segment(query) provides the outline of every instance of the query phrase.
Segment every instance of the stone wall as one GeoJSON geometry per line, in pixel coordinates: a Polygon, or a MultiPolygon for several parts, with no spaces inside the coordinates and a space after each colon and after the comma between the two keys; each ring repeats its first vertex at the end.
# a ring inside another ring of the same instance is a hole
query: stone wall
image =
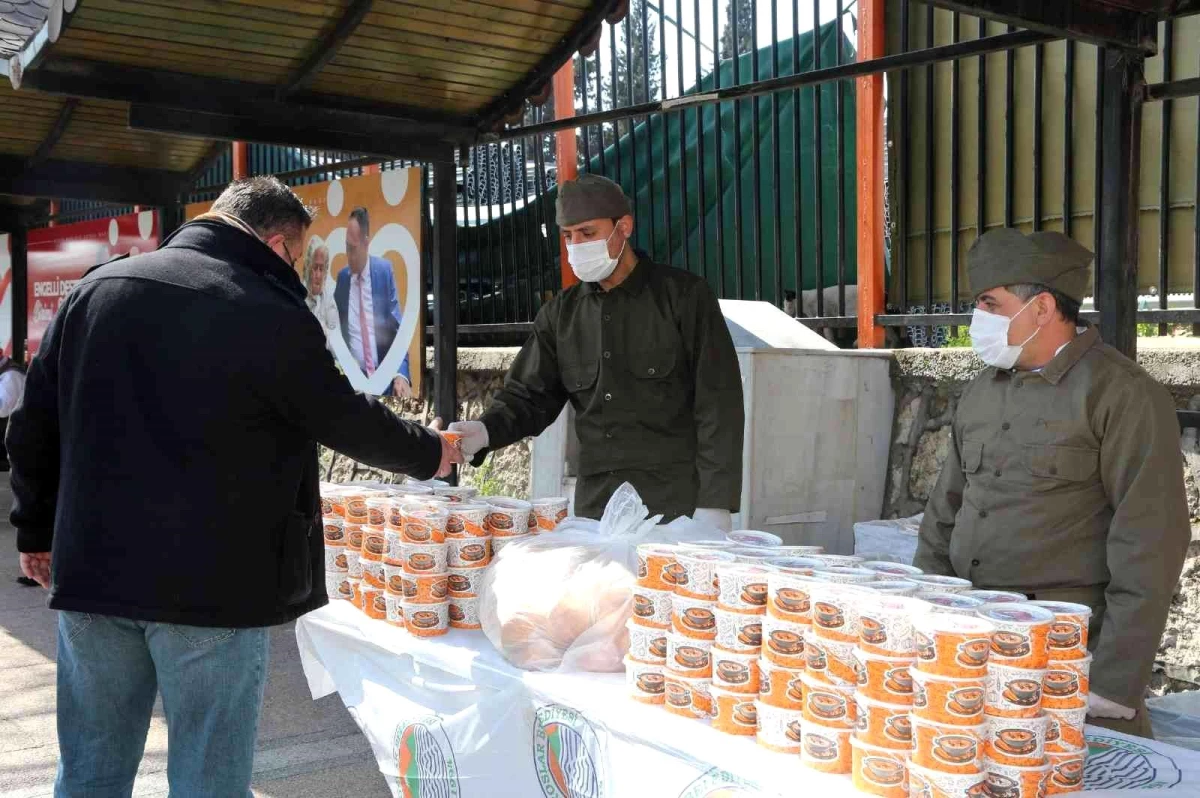
{"type": "MultiPolygon", "coordinates": [[[[896,350],[892,377],[897,399],[883,513],[884,518],[906,517],[922,512],[946,457],[950,441],[950,423],[964,387],[984,366],[969,349],[924,350],[896,350]]],[[[1197,431],[1191,428],[1180,437],[1185,463],[1185,482],[1193,523],[1193,538],[1156,663],[1155,691],[1200,688],[1200,536],[1197,521],[1200,516],[1200,447],[1197,443],[1197,431]]],[[[1142,352],[1137,360],[1156,379],[1168,387],[1180,409],[1200,410],[1200,351],[1151,351],[1142,352]]]]}
{"type": "MultiPolygon", "coordinates": [[[[518,350],[514,348],[470,348],[459,350],[458,388],[460,420],[477,418],[503,383],[503,378],[518,350]]],[[[483,467],[475,469],[468,466],[461,469],[460,483],[478,486],[484,494],[524,498],[528,496],[530,468],[530,444],[528,440],[493,453],[483,467]]],[[[339,483],[353,479],[376,480],[387,482],[400,480],[400,476],[367,467],[343,455],[334,455],[330,450],[322,449],[321,456],[322,477],[339,483]]],[[[427,424],[434,419],[432,367],[424,382],[424,395],[421,400],[406,400],[383,399],[384,403],[403,418],[427,424]]],[[[427,362],[433,363],[432,349],[427,354],[427,362]]]]}

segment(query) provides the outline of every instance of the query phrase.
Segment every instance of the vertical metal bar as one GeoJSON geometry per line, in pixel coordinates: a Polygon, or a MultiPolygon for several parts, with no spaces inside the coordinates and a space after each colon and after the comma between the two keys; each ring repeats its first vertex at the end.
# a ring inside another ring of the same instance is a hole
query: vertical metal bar
{"type": "MultiPolygon", "coordinates": [[[[761,150],[760,97],[755,97],[751,101],[753,131],[752,136],[752,217],[754,222],[753,243],[755,263],[754,298],[757,302],[763,298],[763,255],[761,197],[761,150]]],[[[752,39],[751,61],[752,81],[758,81],[760,77],[759,50],[757,42],[757,30],[758,8],[757,0],[751,0],[751,17],[754,23],[752,39]]]]}
{"type": "Polygon", "coordinates": [[[1033,190],[1032,205],[1032,229],[1037,232],[1042,226],[1042,172],[1043,94],[1044,46],[1038,43],[1035,47],[1034,58],[1034,91],[1032,167],[1033,190]]]}
{"type": "MultiPolygon", "coordinates": [[[[892,129],[897,152],[897,184],[894,192],[895,204],[893,211],[895,231],[892,241],[893,258],[898,274],[900,311],[907,314],[909,306],[908,241],[909,172],[910,168],[909,143],[910,128],[909,119],[909,90],[910,70],[901,70],[898,74],[897,100],[898,110],[892,129]]],[[[909,0],[900,0],[900,51],[906,53],[909,49],[909,0]]]]}
{"type": "Polygon", "coordinates": [[[1100,289],[1101,281],[1100,266],[1103,255],[1104,240],[1102,235],[1103,217],[1102,191],[1103,165],[1105,154],[1105,142],[1103,134],[1103,123],[1104,105],[1107,100],[1105,83],[1106,77],[1105,63],[1106,57],[1106,49],[1102,47],[1097,49],[1097,57],[1096,98],[1097,108],[1095,134],[1095,173],[1093,197],[1093,224],[1095,263],[1093,274],[1094,301],[1098,311],[1101,302],[1100,289]]]}
{"type": "MultiPolygon", "coordinates": [[[[456,220],[456,257],[458,252],[466,252],[469,260],[470,247],[469,204],[466,191],[468,150],[465,145],[457,149],[458,157],[458,167],[456,178],[458,184],[462,186],[462,214],[463,220],[460,226],[456,220]]],[[[460,317],[465,324],[469,320],[470,310],[470,269],[469,262],[464,264],[460,285],[466,285],[463,294],[464,302],[461,308],[456,301],[456,318],[460,317]]],[[[457,196],[456,198],[456,215],[457,213],[457,196]]],[[[424,208],[425,214],[429,209],[424,208]]]]}
{"type": "MultiPolygon", "coordinates": [[[[960,61],[956,59],[951,63],[951,143],[949,188],[950,192],[950,313],[959,313],[959,243],[961,184],[959,159],[960,155],[960,136],[959,125],[961,113],[960,61]]],[[[960,14],[955,11],[952,15],[952,42],[957,43],[960,38],[960,14]]],[[[951,327],[951,335],[957,337],[958,327],[951,327]]]]}
{"type": "MultiPolygon", "coordinates": [[[[722,297],[726,296],[726,285],[724,241],[724,170],[723,115],[724,103],[714,104],[715,124],[715,143],[714,160],[716,183],[716,207],[717,211],[715,230],[716,264],[719,287],[718,295],[722,297]]],[[[719,15],[720,0],[713,0],[714,61],[713,79],[715,91],[721,88],[720,70],[719,15]]]]}
{"type": "MultiPolygon", "coordinates": [[[[695,112],[697,145],[696,162],[698,185],[697,207],[698,213],[698,225],[697,229],[699,270],[699,274],[707,280],[706,252],[707,248],[707,223],[706,200],[705,156],[704,107],[697,107],[695,112]]],[[[694,5],[695,28],[694,39],[696,80],[694,89],[695,93],[700,93],[702,82],[701,42],[700,33],[701,0],[695,0],[694,5]]],[[[714,59],[714,73],[719,60],[714,59]]],[[[719,107],[714,109],[719,121],[719,107]]],[[[684,123],[681,117],[681,128],[684,123]]],[[[683,138],[681,135],[681,148],[683,138]]]]}
{"type": "Polygon", "coordinates": [[[481,148],[477,146],[471,149],[475,204],[475,224],[472,237],[475,260],[475,273],[477,281],[475,292],[476,299],[474,311],[471,317],[474,322],[482,324],[483,316],[484,278],[483,273],[483,256],[486,250],[483,243],[480,198],[482,191],[480,177],[482,170],[481,148]]]}
{"type": "MultiPolygon", "coordinates": [[[[537,245],[540,240],[540,234],[535,229],[533,209],[530,205],[530,195],[536,200],[538,195],[536,188],[539,178],[537,167],[537,152],[540,143],[537,136],[523,138],[522,143],[531,144],[533,148],[532,157],[534,168],[534,186],[528,186],[528,176],[530,159],[530,150],[526,148],[521,162],[523,200],[522,213],[524,217],[524,250],[526,261],[524,268],[528,287],[525,293],[528,301],[526,319],[532,321],[538,310],[540,295],[538,289],[543,268],[541,247],[537,245]]],[[[540,105],[532,109],[533,122],[540,121],[540,105]]],[[[570,134],[575,136],[575,130],[571,129],[570,134]]]]}
{"type": "MultiPolygon", "coordinates": [[[[1173,114],[1174,101],[1169,99],[1161,103],[1161,120],[1162,124],[1160,146],[1159,203],[1159,276],[1158,283],[1159,307],[1164,310],[1168,308],[1169,277],[1168,270],[1170,238],[1169,214],[1171,161],[1171,129],[1173,114]]],[[[1163,24],[1163,44],[1161,52],[1163,67],[1162,82],[1170,82],[1173,78],[1173,55],[1174,21],[1168,18],[1163,24]]],[[[1168,332],[1168,324],[1159,324],[1159,336],[1166,336],[1168,332]]]]}
{"type": "MultiPolygon", "coordinates": [[[[688,200],[689,196],[686,161],[686,127],[687,115],[685,110],[677,114],[679,126],[679,158],[680,212],[678,218],[681,226],[682,248],[682,268],[690,272],[690,252],[687,219],[688,200]]],[[[681,97],[683,93],[684,74],[682,12],[683,0],[676,0],[677,62],[678,93],[681,97]]],[[[697,124],[697,136],[701,133],[699,124],[697,124]]],[[[698,29],[699,18],[698,13],[695,21],[698,29]]],[[[695,36],[698,47],[699,38],[698,31],[695,36]]],[[[666,96],[665,83],[664,79],[664,96],[666,96]]],[[[667,149],[664,143],[664,154],[667,149]]],[[[696,90],[697,94],[699,90],[698,84],[696,90]]],[[[703,230],[701,224],[701,236],[703,230]]]]}
{"type": "MultiPolygon", "coordinates": [[[[885,310],[884,293],[884,244],[886,233],[884,217],[885,184],[884,177],[884,114],[883,93],[885,76],[880,74],[857,78],[856,107],[856,163],[858,167],[857,221],[858,293],[858,348],[879,348],[886,342],[884,330],[875,323],[876,316],[885,310]]],[[[882,56],[885,51],[885,37],[884,14],[887,0],[860,0],[859,59],[866,60],[882,56]]]]}
{"type": "Polygon", "coordinates": [[[553,253],[559,250],[559,239],[550,235],[552,228],[546,218],[551,206],[546,199],[546,179],[547,173],[545,151],[545,147],[548,142],[546,137],[539,135],[537,139],[537,175],[536,192],[538,204],[539,217],[534,220],[537,230],[537,240],[542,264],[539,282],[541,294],[552,293],[561,286],[561,275],[551,283],[548,279],[550,274],[555,273],[553,253]]]}
{"type": "MultiPolygon", "coordinates": [[[[634,68],[632,42],[632,38],[635,33],[632,29],[631,14],[627,13],[624,20],[625,70],[627,97],[627,107],[632,106],[636,103],[634,88],[634,68]]],[[[640,217],[640,205],[637,189],[639,178],[637,165],[638,161],[637,146],[635,131],[635,118],[630,117],[627,121],[630,156],[630,186],[629,191],[635,215],[640,217]]],[[[640,237],[640,228],[635,228],[635,237],[640,237]]]]}
{"type": "Polygon", "coordinates": [[[1075,41],[1068,39],[1065,42],[1064,101],[1064,128],[1062,184],[1063,188],[1063,233],[1069,237],[1072,233],[1073,211],[1073,121],[1075,58],[1075,41]]]}
{"type": "MultiPolygon", "coordinates": [[[[589,113],[588,94],[588,65],[587,58],[581,55],[580,60],[582,75],[582,108],[584,117],[589,113]]],[[[586,126],[583,130],[583,138],[585,167],[585,171],[591,171],[592,154],[591,151],[591,128],[586,126]]]]}
{"type": "Polygon", "coordinates": [[[1143,81],[1143,55],[1110,48],[1105,51],[1103,65],[1105,73],[1102,124],[1105,158],[1102,165],[1102,192],[1105,202],[1101,236],[1103,244],[1097,270],[1101,276],[1097,298],[1100,315],[1100,330],[1103,340],[1131,359],[1136,356],[1136,303],[1139,224],[1138,210],[1141,116],[1140,85],[1143,81]]]}
{"type": "MultiPolygon", "coordinates": [[[[844,105],[843,97],[846,86],[845,81],[837,81],[834,87],[835,91],[834,99],[836,142],[836,245],[838,300],[838,311],[836,315],[843,316],[850,314],[846,304],[846,286],[845,239],[846,233],[845,188],[844,105]]],[[[843,28],[844,0],[837,0],[835,22],[833,34],[836,38],[835,65],[841,65],[843,61],[843,28]]]]}
{"type": "MultiPolygon", "coordinates": [[[[744,239],[743,232],[744,217],[742,206],[742,188],[743,184],[742,161],[742,134],[741,130],[742,110],[742,102],[736,99],[733,103],[734,121],[733,129],[734,171],[734,188],[733,201],[735,249],[734,254],[735,287],[734,298],[740,299],[744,297],[743,246],[744,239]]],[[[734,1],[731,12],[733,48],[733,86],[741,85],[740,62],[740,44],[738,3],[734,1]]]]}
{"type": "MultiPolygon", "coordinates": [[[[936,152],[934,146],[935,132],[935,65],[931,64],[926,67],[925,128],[925,182],[926,186],[925,207],[925,299],[929,314],[933,312],[934,296],[934,252],[936,240],[935,227],[935,218],[936,152]]],[[[925,47],[933,47],[935,40],[935,8],[930,4],[926,9],[925,47]]],[[[927,328],[925,335],[929,336],[932,330],[927,328]]]]}
{"type": "MultiPolygon", "coordinates": [[[[801,109],[801,91],[797,89],[792,92],[793,126],[792,157],[794,245],[794,273],[796,300],[794,313],[798,317],[803,315],[804,270],[803,263],[803,229],[801,207],[803,196],[802,187],[803,167],[801,161],[801,109]]],[[[793,26],[792,31],[792,75],[800,74],[799,41],[799,0],[793,0],[792,9],[793,26]]]]}
{"type": "MultiPolygon", "coordinates": [[[[654,174],[652,140],[652,116],[644,116],[643,120],[646,144],[646,167],[647,173],[645,179],[648,195],[648,210],[650,238],[646,249],[653,258],[656,254],[655,247],[656,235],[654,174]]],[[[641,45],[642,49],[644,101],[648,102],[652,99],[650,83],[649,48],[648,26],[649,20],[649,7],[643,2],[642,12],[641,45]]],[[[634,180],[634,190],[642,180],[635,173],[634,180]]],[[[636,136],[632,145],[636,148],[636,136]]]]}
{"type": "MultiPolygon", "coordinates": [[[[509,251],[511,257],[509,273],[513,286],[512,309],[511,321],[518,322],[522,320],[521,305],[522,292],[520,287],[521,265],[518,250],[519,246],[518,242],[519,234],[517,215],[517,204],[518,186],[523,186],[523,181],[518,181],[516,172],[517,166],[519,140],[511,140],[509,144],[508,174],[509,174],[511,209],[508,216],[510,238],[509,251]]],[[[524,157],[522,148],[520,159],[523,165],[524,157]]],[[[574,131],[570,130],[570,136],[574,139],[574,131]]]]}
{"type": "MultiPolygon", "coordinates": [[[[620,88],[618,81],[619,72],[617,67],[618,55],[616,42],[617,28],[613,24],[610,28],[610,64],[611,68],[610,89],[610,100],[612,109],[616,109],[618,105],[618,99],[620,88]]],[[[623,186],[623,178],[621,148],[620,143],[620,121],[613,121],[613,136],[616,174],[614,181],[623,186]]]]}
{"type": "MultiPolygon", "coordinates": [[[[977,197],[977,236],[982,236],[986,230],[986,217],[987,151],[987,101],[986,56],[980,55],[978,66],[977,101],[978,105],[976,193],[977,197]]],[[[987,37],[987,22],[981,17],[978,22],[978,38],[987,37]]]]}
{"type": "MultiPolygon", "coordinates": [[[[596,62],[595,79],[596,89],[596,110],[599,111],[603,110],[603,102],[602,69],[600,59],[599,43],[595,54],[596,62]]],[[[604,138],[604,124],[602,123],[597,126],[599,145],[600,172],[608,177],[606,151],[606,146],[604,138]]]]}
{"type": "MultiPolygon", "coordinates": [[[[823,155],[821,119],[821,86],[817,85],[812,87],[813,107],[813,158],[814,180],[814,232],[816,308],[818,318],[825,315],[823,290],[824,286],[824,256],[822,155],[823,155]]],[[[813,70],[821,70],[820,3],[813,2],[813,70]]]]}
{"type": "MultiPolygon", "coordinates": [[[[1014,227],[1015,180],[1015,51],[1009,50],[1005,53],[1006,65],[1005,102],[1004,199],[1004,226],[1014,227]]],[[[1006,29],[1010,33],[1016,29],[1010,24],[1006,29]]]]}
{"type": "MultiPolygon", "coordinates": [[[[485,200],[487,208],[487,231],[486,235],[488,259],[488,270],[491,300],[488,304],[488,322],[495,323],[503,321],[500,315],[501,309],[500,304],[503,300],[502,286],[497,278],[497,266],[494,257],[497,251],[493,247],[493,235],[496,226],[493,217],[493,183],[491,173],[493,144],[483,146],[485,157],[484,173],[486,177],[486,193],[485,200]]],[[[502,263],[499,268],[502,277],[502,263]]]]}
{"type": "Polygon", "coordinates": [[[496,230],[498,238],[500,280],[502,301],[501,308],[501,321],[506,322],[516,321],[509,315],[510,293],[507,283],[506,257],[508,253],[506,248],[505,225],[507,221],[503,194],[505,173],[506,169],[505,164],[504,142],[496,145],[497,166],[496,170],[497,184],[497,217],[496,230]]]}
{"type": "Polygon", "coordinates": [[[435,405],[437,415],[442,418],[444,425],[457,419],[457,320],[456,316],[457,296],[457,256],[455,248],[456,192],[454,167],[451,160],[447,159],[434,164],[434,198],[435,204],[433,269],[434,297],[435,359],[436,364],[435,405]]]}
{"type": "MultiPolygon", "coordinates": [[[[672,198],[668,131],[670,119],[668,114],[660,114],[660,137],[662,161],[663,191],[665,201],[663,205],[661,221],[665,234],[666,247],[660,258],[665,262],[669,261],[672,253],[672,198]]],[[[664,9],[666,0],[659,0],[658,6],[659,20],[659,56],[660,78],[660,98],[665,101],[667,97],[667,91],[665,14],[664,9]]],[[[682,52],[677,51],[678,58],[682,61],[682,52]]],[[[652,132],[652,124],[647,132],[652,132]]],[[[686,225],[684,234],[686,243],[686,225]]],[[[681,84],[678,91],[682,91],[681,84]]],[[[682,213],[679,218],[683,218],[682,213]]]]}
{"type": "MultiPolygon", "coordinates": [[[[781,148],[779,110],[777,93],[772,93],[769,102],[769,111],[771,116],[773,153],[772,168],[775,178],[772,182],[773,186],[772,228],[774,260],[773,270],[774,280],[774,302],[779,309],[784,307],[784,300],[782,275],[783,263],[781,250],[782,234],[781,181],[783,177],[780,161],[781,148]]],[[[780,76],[778,22],[778,0],[771,0],[772,58],[772,78],[780,76]]]]}

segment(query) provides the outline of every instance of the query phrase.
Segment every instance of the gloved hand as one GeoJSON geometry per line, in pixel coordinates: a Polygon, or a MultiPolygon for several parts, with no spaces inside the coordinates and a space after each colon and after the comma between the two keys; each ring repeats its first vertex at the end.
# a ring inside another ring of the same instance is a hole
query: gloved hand
{"type": "Polygon", "coordinates": [[[1088,701],[1087,716],[1101,718],[1131,720],[1135,718],[1137,711],[1114,702],[1092,691],[1089,696],[1088,701]]]}
{"type": "Polygon", "coordinates": [[[730,511],[724,509],[706,508],[697,508],[692,515],[695,522],[715,527],[723,532],[730,532],[732,529],[732,520],[730,511]]]}
{"type": "Polygon", "coordinates": [[[489,435],[486,426],[479,420],[452,422],[446,431],[459,433],[462,437],[459,443],[459,448],[468,460],[481,450],[487,447],[489,442],[489,435]]]}

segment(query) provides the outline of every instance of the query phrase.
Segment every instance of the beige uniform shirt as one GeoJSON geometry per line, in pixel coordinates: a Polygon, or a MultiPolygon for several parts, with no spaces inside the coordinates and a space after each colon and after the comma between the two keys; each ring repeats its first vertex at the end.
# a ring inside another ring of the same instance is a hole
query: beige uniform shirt
{"type": "Polygon", "coordinates": [[[1013,590],[1052,600],[1080,601],[1092,605],[1092,691],[1128,707],[1137,707],[1145,689],[1190,538],[1177,420],[1171,395],[1136,364],[1100,341],[1096,328],[1089,328],[1064,348],[1040,373],[986,369],[964,391],[954,416],[951,450],[926,508],[915,563],[926,571],[968,578],[981,588],[1013,590]]]}

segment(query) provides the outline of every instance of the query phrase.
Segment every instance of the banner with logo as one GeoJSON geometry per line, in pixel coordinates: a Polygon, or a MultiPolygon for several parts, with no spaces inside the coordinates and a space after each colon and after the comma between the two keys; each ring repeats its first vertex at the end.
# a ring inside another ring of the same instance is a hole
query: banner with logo
{"type": "MultiPolygon", "coordinates": [[[[480,632],[453,630],[444,637],[424,640],[365,616],[347,602],[337,601],[297,621],[296,632],[302,662],[314,700],[337,691],[373,748],[380,769],[396,798],[489,798],[500,795],[552,798],[623,798],[628,795],[661,798],[777,798],[805,795],[838,798],[860,797],[847,776],[824,775],[802,766],[798,756],[774,753],[758,746],[753,737],[731,737],[701,722],[671,715],[661,708],[639,704],[628,697],[623,674],[545,674],[525,672],[507,663],[480,632]]],[[[1082,795],[1091,798],[1163,798],[1191,796],[1200,782],[1200,752],[1088,727],[1089,752],[1082,795]]]]}
{"type": "Polygon", "coordinates": [[[79,222],[28,231],[27,340],[27,358],[35,355],[44,334],[60,303],[84,274],[91,268],[121,255],[152,251],[158,248],[161,229],[156,211],[148,210],[105,219],[79,222]]]}
{"type": "Polygon", "coordinates": [[[11,235],[6,233],[0,233],[0,351],[6,356],[12,356],[12,333],[13,329],[12,318],[13,301],[12,288],[12,264],[11,235]]]}
{"type": "MultiPolygon", "coordinates": [[[[317,211],[301,252],[291,253],[308,293],[307,304],[325,330],[329,349],[355,389],[377,395],[419,395],[424,335],[422,320],[424,290],[421,284],[421,170],[415,167],[292,187],[299,198],[317,211]]],[[[189,220],[207,211],[213,203],[197,203],[186,206],[185,215],[189,220]]]]}

